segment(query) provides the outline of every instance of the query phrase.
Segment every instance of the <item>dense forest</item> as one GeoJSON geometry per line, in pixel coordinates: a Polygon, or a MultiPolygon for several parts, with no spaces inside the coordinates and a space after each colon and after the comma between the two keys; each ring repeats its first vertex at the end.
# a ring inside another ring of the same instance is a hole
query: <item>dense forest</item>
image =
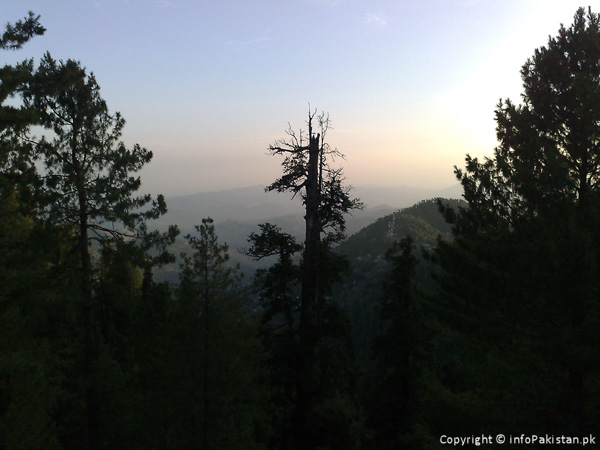
{"type": "MultiPolygon", "coordinates": [[[[522,66],[522,104],[501,100],[496,109],[498,144],[490,158],[466,157],[465,168],[454,168],[464,192],[464,200],[430,199],[381,218],[351,236],[346,236],[346,215],[363,208],[335,164],[344,155],[328,144],[329,115],[309,109],[305,130],[288,129],[284,138],[267,147],[271,156],[281,159],[281,176],[265,189],[302,201],[302,238],[273,223],[260,223],[246,238],[245,256],[261,263],[251,278],[243,277],[212,218],[206,217],[183,237],[175,224],[158,232],[148,224],[169,219],[165,197],[140,194],[140,170],[152,161],[152,152],[137,144],[129,148],[120,140],[125,121],[103,101],[97,79],[77,60],[57,61],[51,55],[0,68],[0,449],[26,449],[428,449],[460,444],[450,438],[465,438],[467,446],[500,443],[495,437],[543,436],[536,444],[600,441],[600,15],[581,8],[568,28],[564,26],[522,66]],[[160,281],[155,275],[163,266],[175,267],[176,281],[160,281]]],[[[0,39],[0,52],[20,51],[31,38],[41,39],[45,31],[39,16],[33,13],[7,26],[0,39]]]]}

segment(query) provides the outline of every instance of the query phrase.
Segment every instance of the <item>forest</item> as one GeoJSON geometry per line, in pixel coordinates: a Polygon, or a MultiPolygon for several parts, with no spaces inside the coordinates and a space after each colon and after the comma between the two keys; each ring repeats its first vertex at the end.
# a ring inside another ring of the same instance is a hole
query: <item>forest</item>
{"type": "MultiPolygon", "coordinates": [[[[454,446],[495,446],[497,435],[517,444],[520,437],[546,436],[533,447],[562,442],[600,442],[600,15],[580,7],[569,27],[563,26],[521,68],[522,101],[500,100],[495,109],[497,145],[490,158],[465,157],[464,167],[454,167],[464,200],[430,199],[390,214],[347,237],[346,217],[364,206],[345,182],[340,151],[329,145],[329,114],[309,108],[304,129],[286,129],[283,138],[267,146],[269,155],[281,161],[281,175],[264,189],[302,202],[302,238],[274,223],[257,223],[240,252],[260,264],[252,277],[243,276],[213,219],[206,217],[186,235],[174,224],[158,231],[150,225],[158,219],[168,222],[168,205],[163,195],[140,194],[140,170],[152,161],[152,152],[138,144],[129,147],[121,141],[126,120],[103,101],[97,79],[78,60],[56,61],[50,54],[0,68],[0,449],[128,449],[358,450],[433,449],[454,446]],[[175,268],[176,281],[163,281],[155,275],[166,267],[175,268]]],[[[43,39],[43,20],[32,13],[7,25],[0,39],[0,52],[25,51],[29,39],[43,39]]]]}

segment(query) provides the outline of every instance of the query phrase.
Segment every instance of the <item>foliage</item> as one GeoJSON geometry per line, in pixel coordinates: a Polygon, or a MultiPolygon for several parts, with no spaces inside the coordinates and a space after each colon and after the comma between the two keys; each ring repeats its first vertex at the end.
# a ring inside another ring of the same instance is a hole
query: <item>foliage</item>
{"type": "Polygon", "coordinates": [[[76,419],[81,410],[67,393],[77,390],[69,376],[73,374],[80,362],[70,340],[79,336],[77,324],[77,295],[71,295],[73,287],[77,286],[74,263],[68,257],[68,234],[60,230],[46,230],[18,201],[13,194],[4,198],[0,205],[0,311],[0,347],[2,351],[0,358],[0,439],[0,448],[60,448],[60,436],[57,429],[76,419]],[[58,412],[64,413],[57,419],[58,412]]]}
{"type": "Polygon", "coordinates": [[[386,279],[380,306],[381,328],[379,333],[372,342],[375,367],[368,403],[369,407],[370,425],[373,430],[372,448],[399,448],[414,447],[410,443],[415,433],[419,418],[420,400],[423,391],[420,381],[424,342],[424,323],[422,307],[416,287],[416,268],[419,260],[414,256],[414,243],[410,237],[395,242],[386,253],[386,260],[390,263],[391,267],[386,279]]]}
{"type": "MultiPolygon", "coordinates": [[[[25,61],[14,66],[6,65],[0,68],[0,192],[6,189],[12,192],[18,183],[20,189],[17,193],[21,196],[27,185],[33,182],[35,169],[31,162],[29,155],[30,145],[17,138],[17,134],[25,130],[31,125],[37,123],[37,118],[32,108],[28,108],[23,105],[18,107],[4,103],[8,98],[13,97],[22,91],[31,79],[32,61],[25,61]]],[[[30,12],[28,17],[19,21],[14,25],[8,24],[0,40],[0,50],[15,50],[19,49],[34,36],[43,34],[46,30],[39,24],[39,17],[30,12]]]]}
{"type": "MultiPolygon", "coordinates": [[[[484,380],[486,386],[476,390],[462,387],[460,392],[475,396],[495,412],[479,417],[480,421],[511,426],[514,430],[585,433],[596,429],[598,366],[598,304],[599,272],[598,157],[598,143],[600,136],[600,17],[589,10],[579,9],[570,28],[561,27],[557,37],[550,37],[547,46],[539,48],[522,68],[523,104],[516,106],[509,100],[499,103],[496,113],[498,144],[493,157],[483,161],[467,156],[465,169],[455,169],[464,189],[468,208],[457,211],[445,209],[446,216],[453,221],[454,241],[440,242],[437,256],[443,271],[438,278],[443,292],[439,299],[439,313],[456,329],[485,344],[468,346],[469,363],[477,367],[492,365],[501,369],[484,380]]],[[[471,370],[459,374],[465,384],[473,380],[471,370]]]]}
{"type": "Polygon", "coordinates": [[[236,267],[231,267],[226,264],[229,258],[227,244],[219,245],[212,219],[208,218],[195,228],[199,236],[189,235],[185,237],[194,252],[191,256],[182,253],[181,281],[178,290],[178,300],[173,344],[172,364],[178,368],[182,378],[178,388],[183,396],[176,407],[180,413],[172,417],[180,434],[188,440],[179,444],[186,447],[200,441],[203,448],[254,448],[258,445],[255,427],[259,420],[258,410],[262,390],[257,388],[257,378],[260,374],[261,352],[252,317],[245,308],[245,296],[241,289],[241,278],[236,267]],[[182,408],[191,408],[193,414],[187,414],[182,408]],[[182,422],[180,417],[186,417],[188,421],[182,422]]]}
{"type": "Polygon", "coordinates": [[[26,19],[17,21],[14,25],[9,23],[6,27],[5,30],[0,39],[0,49],[5,50],[15,50],[19,49],[28,41],[33,37],[37,35],[42,35],[46,30],[39,22],[40,15],[36,16],[31,10],[26,19]]]}
{"type": "Polygon", "coordinates": [[[106,103],[100,96],[100,89],[93,75],[87,75],[86,70],[73,60],[57,62],[47,53],[42,60],[24,96],[26,105],[35,108],[39,116],[41,125],[52,131],[51,139],[44,137],[36,143],[36,156],[45,166],[44,182],[37,195],[41,211],[50,223],[78,223],[79,215],[83,213],[89,230],[96,239],[103,239],[106,233],[114,238],[131,237],[131,233],[126,233],[114,225],[120,225],[130,230],[147,219],[156,218],[167,211],[162,195],[153,201],[149,195],[131,197],[141,186],[140,177],[131,176],[151,160],[153,153],[135,144],[132,149],[127,149],[120,139],[125,122],[119,113],[110,114],[106,103]],[[140,209],[152,202],[152,208],[144,212],[140,209]],[[108,227],[106,221],[114,226],[108,227]]]}

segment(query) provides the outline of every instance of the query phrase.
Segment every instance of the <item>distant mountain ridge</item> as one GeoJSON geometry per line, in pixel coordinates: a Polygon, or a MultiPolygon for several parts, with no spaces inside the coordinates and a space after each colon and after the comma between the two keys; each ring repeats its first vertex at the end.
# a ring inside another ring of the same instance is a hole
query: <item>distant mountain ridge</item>
{"type": "MultiPolygon", "coordinates": [[[[220,191],[204,192],[189,195],[172,197],[166,199],[169,212],[154,223],[158,228],[165,228],[170,224],[177,224],[183,230],[193,230],[193,226],[200,223],[202,218],[211,217],[217,223],[229,220],[253,223],[257,224],[293,215],[304,216],[300,197],[292,199],[290,193],[265,192],[264,186],[257,185],[247,187],[220,191]]],[[[364,211],[355,211],[347,217],[348,234],[352,234],[372,221],[393,211],[411,206],[420,201],[436,197],[451,198],[461,198],[462,188],[458,184],[445,189],[423,189],[404,186],[394,187],[372,186],[359,186],[352,193],[366,205],[364,211]]]]}
{"type": "MultiPolygon", "coordinates": [[[[300,197],[292,199],[290,194],[281,194],[273,192],[265,192],[263,186],[250,186],[250,187],[221,191],[207,192],[167,198],[168,213],[149,225],[159,229],[165,229],[172,224],[178,225],[183,235],[194,232],[194,225],[200,224],[203,218],[212,217],[215,222],[215,230],[220,242],[228,244],[232,261],[241,263],[243,272],[250,275],[257,266],[238,251],[248,246],[247,238],[252,231],[259,231],[258,224],[268,222],[278,225],[286,232],[295,236],[299,241],[303,240],[304,232],[303,209],[300,197]]],[[[391,187],[371,186],[357,187],[353,192],[365,205],[365,210],[353,211],[347,218],[347,235],[352,236],[377,221],[403,208],[410,207],[421,201],[443,195],[447,198],[460,198],[462,191],[460,185],[440,190],[433,190],[405,187],[391,187]]],[[[185,250],[183,239],[179,239],[174,250],[176,254],[185,250]]],[[[349,238],[352,242],[356,242],[356,238],[349,238]]]]}
{"type": "Polygon", "coordinates": [[[442,198],[433,199],[423,200],[407,208],[402,209],[380,218],[349,237],[339,245],[338,251],[346,255],[352,260],[363,259],[367,257],[380,259],[391,246],[393,242],[407,236],[411,237],[416,244],[423,246],[434,246],[439,235],[450,235],[451,227],[445,220],[439,210],[438,201],[441,201],[444,205],[456,208],[464,204],[462,200],[442,198]]]}

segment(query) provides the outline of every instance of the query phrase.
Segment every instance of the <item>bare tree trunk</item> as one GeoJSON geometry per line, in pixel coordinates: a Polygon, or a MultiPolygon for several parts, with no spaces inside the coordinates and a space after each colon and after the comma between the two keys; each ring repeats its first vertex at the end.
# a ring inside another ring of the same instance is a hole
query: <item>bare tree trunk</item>
{"type": "Polygon", "coordinates": [[[305,246],[302,265],[302,283],[299,343],[296,416],[295,421],[295,438],[296,448],[301,449],[311,448],[311,431],[308,425],[314,404],[314,396],[315,382],[314,377],[315,349],[318,339],[318,332],[316,318],[316,313],[319,285],[317,265],[321,231],[319,217],[320,194],[319,185],[319,168],[320,156],[319,135],[313,137],[311,122],[309,122],[309,137],[310,141],[307,179],[305,187],[306,191],[305,216],[306,229],[305,246]]]}

